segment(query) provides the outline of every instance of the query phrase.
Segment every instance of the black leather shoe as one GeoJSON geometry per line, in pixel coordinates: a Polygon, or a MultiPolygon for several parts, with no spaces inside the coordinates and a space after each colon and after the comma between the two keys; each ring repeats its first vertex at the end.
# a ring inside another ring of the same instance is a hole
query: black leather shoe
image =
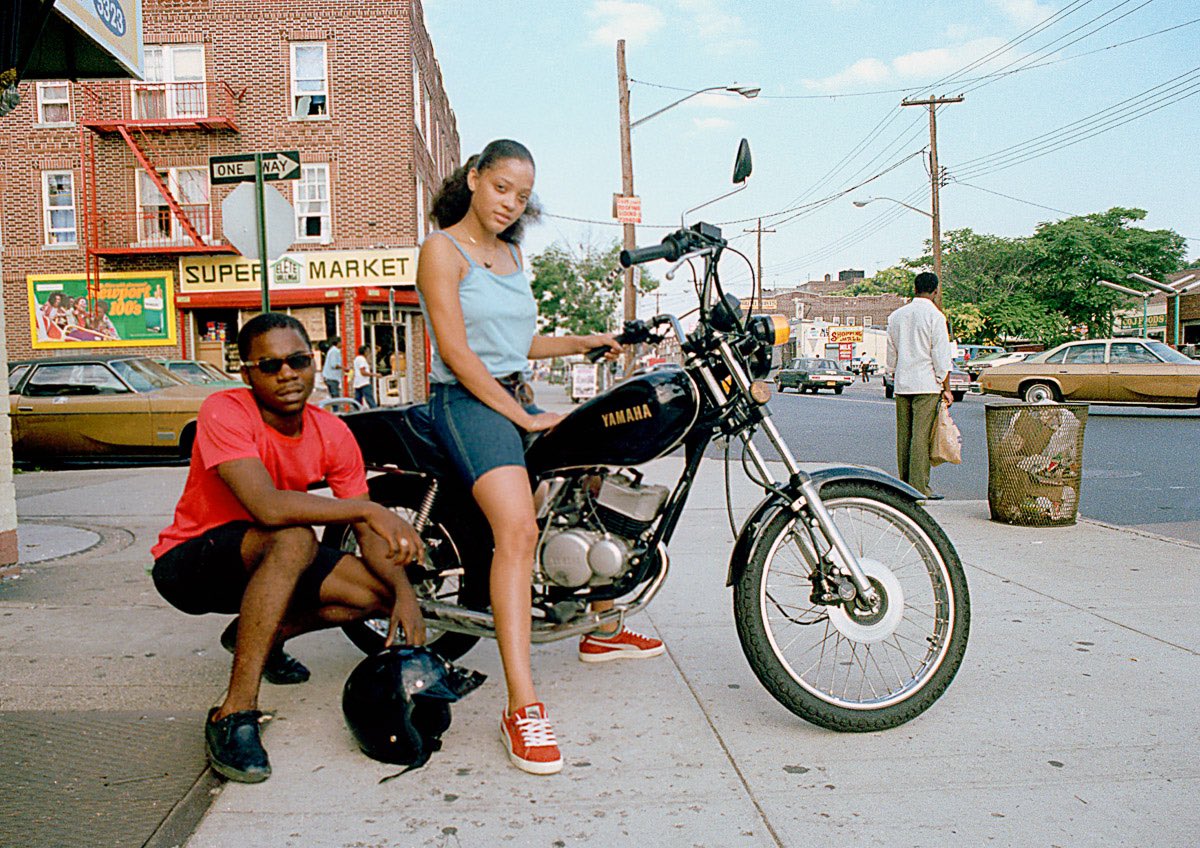
{"type": "Polygon", "coordinates": [[[213,769],[230,780],[246,783],[258,783],[266,780],[272,773],[266,752],[261,743],[259,723],[262,713],[256,709],[236,712],[214,722],[213,717],[219,709],[214,707],[209,712],[205,730],[207,757],[213,769]]]}
{"type": "MultiPolygon", "coordinates": [[[[268,655],[264,668],[263,677],[270,682],[277,685],[291,685],[306,682],[310,677],[310,670],[299,661],[283,650],[282,647],[276,646],[268,655]]],[[[238,618],[235,618],[222,633],[220,639],[221,644],[229,653],[234,654],[236,646],[238,618]]]]}

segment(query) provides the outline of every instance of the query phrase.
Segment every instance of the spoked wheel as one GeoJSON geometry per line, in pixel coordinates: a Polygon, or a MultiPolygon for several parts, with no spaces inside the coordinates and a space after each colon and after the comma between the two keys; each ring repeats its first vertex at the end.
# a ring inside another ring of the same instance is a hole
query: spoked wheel
{"type": "Polygon", "coordinates": [[[970,612],[966,579],[954,547],[931,517],[920,507],[883,488],[866,483],[837,481],[822,488],[822,500],[883,602],[875,610],[813,604],[811,579],[817,558],[807,533],[792,512],[783,512],[767,525],[734,591],[735,615],[741,645],[755,674],[772,695],[796,715],[825,728],[848,732],[878,731],[901,725],[928,709],[947,688],[963,660],[968,636],[970,612]]]}
{"type": "MultiPolygon", "coordinates": [[[[464,530],[433,520],[422,534],[426,549],[425,569],[452,573],[442,577],[413,582],[418,598],[467,605],[468,592],[476,575],[468,575],[465,566],[465,552],[460,542],[466,540],[464,530]]],[[[374,618],[342,626],[343,632],[364,653],[373,654],[383,649],[389,624],[388,618],[374,618]]],[[[436,629],[427,620],[426,645],[450,662],[460,658],[478,642],[479,637],[436,629]]],[[[390,492],[382,496],[373,495],[372,499],[389,508],[411,523],[418,509],[419,497],[401,492],[390,492]]],[[[358,554],[357,539],[351,527],[330,525],[325,529],[322,542],[350,553],[358,554]]]]}

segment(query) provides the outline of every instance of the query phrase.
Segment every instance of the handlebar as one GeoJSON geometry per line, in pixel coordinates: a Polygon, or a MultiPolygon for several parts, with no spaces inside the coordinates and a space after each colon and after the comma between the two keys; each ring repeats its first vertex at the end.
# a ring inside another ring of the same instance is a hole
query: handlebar
{"type": "MultiPolygon", "coordinates": [[[[648,340],[650,336],[650,327],[644,321],[634,319],[625,322],[623,331],[616,336],[616,341],[622,345],[637,344],[648,340]]],[[[611,349],[607,346],[598,346],[585,353],[585,357],[589,362],[596,363],[611,349]]]]}
{"type": "Polygon", "coordinates": [[[663,244],[646,247],[622,250],[619,257],[620,264],[626,268],[660,259],[667,259],[673,261],[678,258],[678,246],[672,242],[664,240],[663,244]]]}

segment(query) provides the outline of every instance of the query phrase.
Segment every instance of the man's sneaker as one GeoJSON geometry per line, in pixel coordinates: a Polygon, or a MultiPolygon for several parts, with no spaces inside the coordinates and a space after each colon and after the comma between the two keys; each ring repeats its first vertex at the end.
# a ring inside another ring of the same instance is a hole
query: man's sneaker
{"type": "Polygon", "coordinates": [[[259,722],[263,714],[257,710],[249,710],[232,713],[217,721],[212,720],[218,709],[214,707],[209,711],[205,731],[207,757],[213,769],[228,779],[245,783],[256,783],[264,781],[271,775],[271,769],[266,752],[261,743],[259,722]]]}
{"type": "Polygon", "coordinates": [[[584,662],[593,663],[622,659],[642,659],[658,656],[664,653],[665,649],[661,640],[640,634],[627,628],[623,628],[618,632],[609,637],[594,633],[582,637],[579,644],[579,659],[584,662]]]}
{"type": "Polygon", "coordinates": [[[502,714],[501,737],[510,758],[517,767],[531,774],[548,775],[560,772],[563,765],[561,754],[557,746],[553,728],[542,703],[533,703],[515,711],[512,715],[502,714]]]}
{"type": "MultiPolygon", "coordinates": [[[[264,666],[263,677],[275,685],[290,685],[306,682],[310,677],[310,671],[299,661],[283,650],[281,646],[275,646],[268,655],[264,666]]],[[[222,633],[220,639],[221,645],[231,654],[235,653],[237,637],[238,618],[235,618],[222,633]]]]}

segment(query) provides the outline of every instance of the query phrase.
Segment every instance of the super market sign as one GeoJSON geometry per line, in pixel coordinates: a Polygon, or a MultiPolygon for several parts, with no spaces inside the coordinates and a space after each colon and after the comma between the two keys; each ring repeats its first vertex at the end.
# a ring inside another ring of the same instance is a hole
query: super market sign
{"type": "MultiPolygon", "coordinates": [[[[416,247],[359,251],[310,251],[286,254],[270,266],[270,290],[343,288],[347,287],[415,285],[417,256],[416,247]]],[[[183,257],[180,262],[180,292],[186,294],[260,290],[260,263],[238,256],[183,257]]]]}

